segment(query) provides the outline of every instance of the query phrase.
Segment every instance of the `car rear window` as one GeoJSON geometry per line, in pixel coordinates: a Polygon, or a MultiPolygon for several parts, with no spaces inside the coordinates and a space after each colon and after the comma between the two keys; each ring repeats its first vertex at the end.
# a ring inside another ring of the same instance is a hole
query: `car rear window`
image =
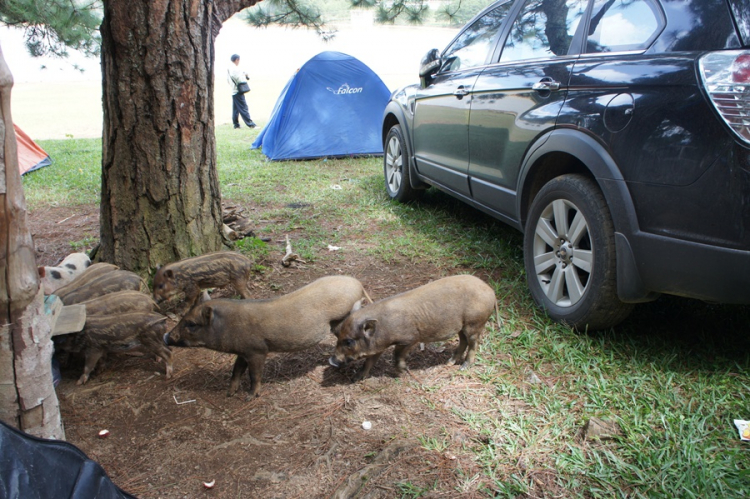
{"type": "Polygon", "coordinates": [[[661,29],[661,15],[658,7],[652,0],[596,0],[589,27],[586,48],[586,53],[616,52],[646,49],[653,39],[661,29]]]}
{"type": "Polygon", "coordinates": [[[505,62],[567,55],[572,40],[580,21],[584,15],[587,2],[579,0],[569,0],[553,2],[540,2],[536,0],[527,0],[512,27],[502,52],[501,62],[505,62]]]}

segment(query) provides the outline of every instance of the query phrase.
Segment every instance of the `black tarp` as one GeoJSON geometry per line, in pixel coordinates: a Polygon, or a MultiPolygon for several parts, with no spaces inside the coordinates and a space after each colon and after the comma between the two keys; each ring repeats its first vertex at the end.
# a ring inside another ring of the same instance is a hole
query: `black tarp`
{"type": "Polygon", "coordinates": [[[102,467],[97,463],[89,459],[82,451],[72,444],[62,441],[37,438],[15,429],[0,421],[0,499],[137,499],[113,484],[102,467]]]}

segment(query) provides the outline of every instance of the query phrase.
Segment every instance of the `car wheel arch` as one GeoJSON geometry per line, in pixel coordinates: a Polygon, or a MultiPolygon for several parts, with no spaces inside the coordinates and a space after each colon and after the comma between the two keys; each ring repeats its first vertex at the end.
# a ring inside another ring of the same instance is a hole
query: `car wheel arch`
{"type": "Polygon", "coordinates": [[[526,155],[519,173],[517,205],[517,211],[521,226],[526,227],[529,208],[536,194],[547,182],[561,175],[575,173],[587,176],[596,182],[607,201],[616,231],[628,234],[637,232],[638,226],[634,204],[621,172],[614,160],[600,143],[592,137],[577,130],[565,129],[557,129],[547,134],[542,140],[538,140],[526,155]]]}
{"type": "MultiPolygon", "coordinates": [[[[390,129],[395,125],[401,125],[404,129],[403,117],[398,116],[392,111],[387,111],[383,118],[383,122],[381,133],[381,142],[385,145],[386,138],[390,129]]],[[[408,132],[404,131],[405,135],[408,132]]]]}
{"type": "Polygon", "coordinates": [[[401,107],[392,102],[387,105],[384,115],[381,133],[381,140],[385,153],[386,141],[389,132],[392,127],[399,124],[406,146],[406,158],[408,162],[409,174],[409,181],[412,188],[418,190],[425,190],[431,185],[421,180],[415,167],[413,153],[412,155],[413,145],[411,135],[411,131],[408,125],[406,116],[401,107]]]}
{"type": "Polygon", "coordinates": [[[624,179],[614,160],[601,145],[593,138],[575,130],[556,130],[529,151],[519,174],[519,195],[517,201],[518,216],[522,227],[526,227],[530,206],[535,196],[543,186],[554,178],[568,174],[580,174],[590,178],[596,183],[604,196],[614,225],[616,242],[618,294],[623,301],[632,302],[652,301],[657,296],[645,287],[638,270],[628,239],[630,235],[639,231],[634,203],[631,197],[624,179]]]}

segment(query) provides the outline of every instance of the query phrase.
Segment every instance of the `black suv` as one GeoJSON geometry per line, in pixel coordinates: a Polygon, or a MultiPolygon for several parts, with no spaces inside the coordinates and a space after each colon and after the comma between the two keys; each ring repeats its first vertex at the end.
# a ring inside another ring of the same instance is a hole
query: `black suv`
{"type": "Polygon", "coordinates": [[[524,232],[524,253],[528,285],[535,300],[553,318],[579,328],[601,329],[615,325],[625,318],[635,303],[653,300],[664,293],[726,303],[750,303],[750,3],[746,0],[508,0],[494,3],[469,22],[442,53],[432,49],[421,62],[420,83],[394,91],[383,118],[384,170],[388,195],[400,201],[412,200],[422,190],[432,185],[524,232]]]}

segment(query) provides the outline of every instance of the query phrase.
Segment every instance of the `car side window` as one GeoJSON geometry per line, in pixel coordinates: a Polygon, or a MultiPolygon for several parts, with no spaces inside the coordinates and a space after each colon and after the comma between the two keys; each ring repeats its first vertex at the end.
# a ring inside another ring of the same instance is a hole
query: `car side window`
{"type": "Polygon", "coordinates": [[[589,27],[585,53],[594,53],[641,50],[646,48],[661,29],[661,21],[662,17],[658,8],[652,0],[596,0],[589,27]]]}
{"type": "Polygon", "coordinates": [[[553,57],[567,55],[575,32],[586,11],[588,0],[527,0],[512,27],[501,56],[501,62],[553,57]]]}
{"type": "Polygon", "coordinates": [[[442,57],[443,61],[441,72],[454,71],[480,66],[486,64],[488,55],[493,48],[503,22],[514,2],[508,1],[483,15],[463,31],[459,36],[444,52],[442,57]]]}

